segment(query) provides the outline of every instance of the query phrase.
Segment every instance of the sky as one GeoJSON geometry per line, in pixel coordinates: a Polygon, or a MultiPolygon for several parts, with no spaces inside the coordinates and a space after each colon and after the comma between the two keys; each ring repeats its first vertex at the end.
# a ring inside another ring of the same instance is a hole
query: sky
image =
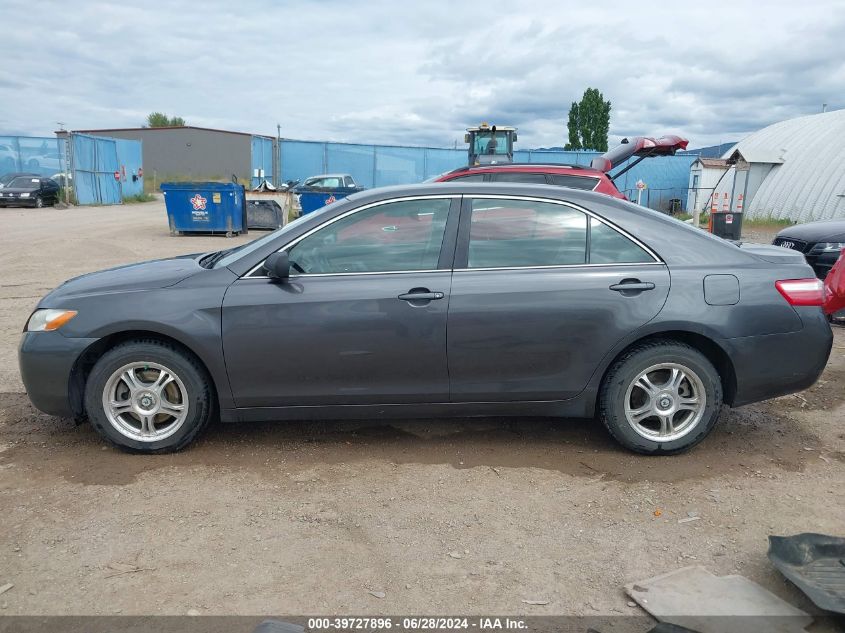
{"type": "Polygon", "coordinates": [[[845,107],[845,1],[621,2],[404,0],[230,1],[61,2],[39,1],[37,19],[29,0],[3,0],[2,21],[7,26],[28,24],[29,28],[5,28],[0,48],[0,134],[51,135],[60,121],[69,129],[138,127],[153,110],[183,117],[189,124],[275,136],[278,123],[285,138],[463,148],[463,130],[482,121],[519,127],[518,149],[564,145],[568,110],[588,86],[598,88],[612,103],[610,128],[611,146],[624,136],[678,134],[689,139],[691,148],[732,141],[779,120],[845,107]]]}

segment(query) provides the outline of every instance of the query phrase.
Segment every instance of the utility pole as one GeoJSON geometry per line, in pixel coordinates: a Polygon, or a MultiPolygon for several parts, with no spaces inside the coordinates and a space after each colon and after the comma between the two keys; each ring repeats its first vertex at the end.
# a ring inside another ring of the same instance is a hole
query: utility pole
{"type": "Polygon", "coordinates": [[[277,188],[281,186],[281,179],[282,173],[281,164],[281,146],[280,125],[281,124],[277,123],[277,136],[276,149],[274,158],[274,162],[276,165],[276,169],[277,173],[275,176],[275,180],[274,184],[277,188]]]}
{"type": "Polygon", "coordinates": [[[57,143],[59,138],[65,138],[65,146],[63,172],[63,185],[65,197],[65,204],[69,206],[70,202],[70,184],[72,169],[72,161],[71,150],[72,137],[64,128],[65,122],[55,122],[59,127],[57,134],[57,143]]]}
{"type": "Polygon", "coordinates": [[[822,106],[822,113],[825,113],[827,109],[828,104],[827,103],[823,103],[822,106]]]}

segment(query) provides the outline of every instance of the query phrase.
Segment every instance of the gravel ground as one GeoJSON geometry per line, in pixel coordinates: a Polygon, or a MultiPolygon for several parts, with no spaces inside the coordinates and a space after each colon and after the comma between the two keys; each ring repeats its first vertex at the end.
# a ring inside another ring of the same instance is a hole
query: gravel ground
{"type": "Polygon", "coordinates": [[[767,535],[808,532],[845,533],[845,332],[837,330],[832,357],[821,381],[805,393],[735,410],[726,409],[714,433],[691,453],[674,457],[639,457],[618,448],[597,423],[587,420],[479,420],[218,425],[191,449],[173,456],[129,456],[104,446],[89,426],[46,416],[33,409],[22,389],[15,356],[21,327],[40,296],[69,276],[123,263],[230,246],[250,238],[169,237],[161,202],[121,207],[0,211],[0,417],[0,585],[15,584],[0,596],[0,614],[62,614],[461,613],[610,615],[643,613],[624,596],[623,584],[698,563],[719,574],[741,573],[811,614],[819,612],[766,561],[767,535]]]}

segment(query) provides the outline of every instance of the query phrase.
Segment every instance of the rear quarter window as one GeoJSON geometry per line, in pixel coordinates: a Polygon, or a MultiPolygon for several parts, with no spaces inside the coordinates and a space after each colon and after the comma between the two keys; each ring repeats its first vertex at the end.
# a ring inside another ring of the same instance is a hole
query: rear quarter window
{"type": "Polygon", "coordinates": [[[595,218],[590,219],[590,234],[589,263],[594,264],[645,263],[655,262],[654,258],[644,249],[627,237],[608,225],[595,218]]]}

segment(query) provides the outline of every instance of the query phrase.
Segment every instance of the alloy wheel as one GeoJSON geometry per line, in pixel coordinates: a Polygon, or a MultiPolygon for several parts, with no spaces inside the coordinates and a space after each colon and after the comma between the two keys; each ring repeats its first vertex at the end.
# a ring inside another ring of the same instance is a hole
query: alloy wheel
{"type": "Polygon", "coordinates": [[[181,379],[170,369],[160,364],[151,362],[135,362],[123,366],[112,373],[103,390],[103,405],[108,421],[121,434],[131,439],[143,442],[159,441],[172,435],[179,430],[187,418],[189,410],[187,391],[181,379]]]}
{"type": "Polygon", "coordinates": [[[650,367],[639,374],[629,385],[625,394],[625,415],[628,422],[635,432],[647,439],[656,441],[667,442],[679,439],[693,430],[702,419],[706,405],[706,392],[702,381],[693,369],[677,363],[661,363],[650,367]]]}

